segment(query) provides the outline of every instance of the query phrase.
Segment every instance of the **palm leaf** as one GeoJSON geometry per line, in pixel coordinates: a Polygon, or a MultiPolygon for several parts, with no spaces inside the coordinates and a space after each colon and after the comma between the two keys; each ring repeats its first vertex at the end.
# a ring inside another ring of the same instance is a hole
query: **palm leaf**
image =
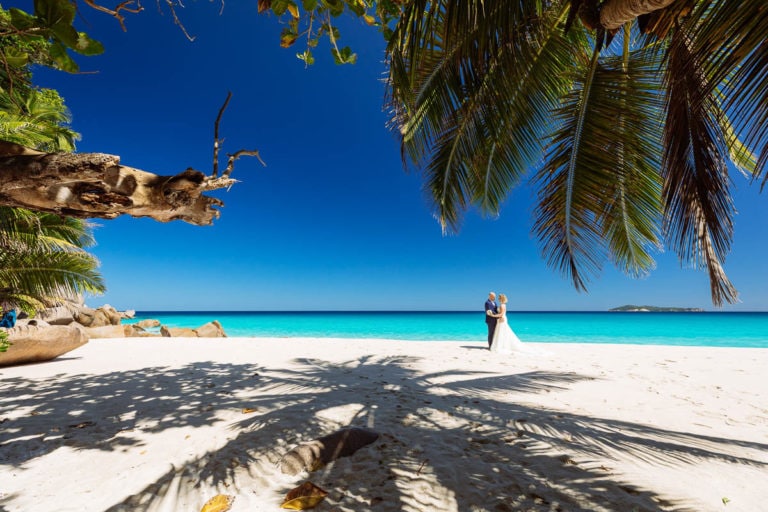
{"type": "Polygon", "coordinates": [[[23,98],[18,92],[12,100],[9,92],[5,90],[0,90],[0,139],[20,144],[32,148],[47,152],[70,151],[74,150],[75,141],[79,140],[80,135],[69,128],[70,114],[62,100],[55,91],[44,89],[33,89],[27,90],[23,98]]]}
{"type": "Polygon", "coordinates": [[[53,251],[60,250],[76,251],[96,244],[92,232],[93,224],[87,221],[19,208],[0,207],[0,247],[22,246],[26,248],[34,247],[45,248],[53,251]]]}
{"type": "Polygon", "coordinates": [[[667,117],[664,133],[665,150],[662,171],[664,179],[663,196],[665,209],[664,230],[666,237],[684,265],[708,269],[713,303],[717,305],[737,301],[737,292],[726,276],[722,264],[732,241],[734,208],[729,190],[727,163],[729,152],[723,131],[718,121],[721,111],[707,83],[705,71],[691,48],[691,41],[685,30],[678,30],[673,34],[668,53],[665,83],[667,90],[667,117]]]}
{"type": "Polygon", "coordinates": [[[47,305],[59,302],[86,292],[93,293],[102,293],[105,289],[102,278],[96,269],[98,265],[94,257],[84,252],[66,252],[32,251],[27,252],[5,251],[0,256],[0,288],[6,300],[12,296],[27,297],[27,301],[37,301],[47,305]]]}
{"type": "Polygon", "coordinates": [[[14,208],[0,207],[0,298],[22,309],[30,311],[56,304],[84,293],[104,293],[104,281],[97,270],[99,264],[96,258],[81,249],[93,243],[90,224],[79,220],[14,208]]]}
{"type": "Polygon", "coordinates": [[[587,113],[598,100],[592,87],[599,68],[599,50],[595,48],[591,60],[583,63],[585,74],[582,82],[576,82],[573,91],[565,98],[563,106],[555,112],[555,118],[562,124],[554,136],[543,166],[535,181],[541,186],[540,199],[533,228],[542,245],[542,252],[549,265],[555,267],[572,280],[577,290],[586,290],[584,273],[597,274],[602,256],[598,254],[603,247],[596,225],[597,211],[591,207],[596,197],[592,197],[592,190],[582,176],[587,171],[585,157],[589,158],[584,146],[591,142],[584,135],[585,126],[589,121],[587,113]]]}
{"type": "Polygon", "coordinates": [[[627,60],[622,56],[599,57],[595,50],[590,61],[583,55],[581,75],[555,115],[559,125],[552,138],[544,163],[535,180],[540,190],[540,201],[535,213],[534,232],[541,244],[542,252],[548,263],[570,279],[578,290],[586,290],[586,283],[599,272],[608,254],[621,270],[633,276],[642,275],[654,266],[650,250],[659,247],[660,187],[658,173],[661,152],[654,136],[660,124],[661,105],[657,85],[657,61],[651,51],[627,52],[627,60]]]}
{"type": "Polygon", "coordinates": [[[743,174],[750,177],[754,177],[757,172],[757,159],[753,152],[744,144],[739,139],[737,134],[732,124],[725,113],[722,111],[717,120],[725,138],[725,142],[728,148],[730,159],[736,168],[743,174]]]}
{"type": "MultiPolygon", "coordinates": [[[[605,59],[602,64],[606,68],[596,81],[605,118],[598,127],[600,131],[594,135],[601,138],[608,148],[607,153],[616,155],[612,167],[614,178],[607,177],[605,185],[603,211],[598,220],[612,260],[621,271],[633,277],[639,277],[648,273],[655,264],[650,250],[660,250],[661,182],[659,171],[662,151],[657,136],[662,123],[662,104],[659,93],[657,53],[641,50],[627,55],[627,60],[617,57],[605,59]]],[[[628,40],[629,30],[624,34],[628,40]]]]}
{"type": "MultiPolygon", "coordinates": [[[[549,114],[568,85],[563,69],[569,65],[573,46],[578,46],[578,35],[566,40],[555,28],[563,11],[544,11],[537,3],[493,2],[445,2],[419,25],[412,23],[416,16],[409,12],[390,46],[389,108],[393,111],[393,123],[400,132],[405,154],[424,171],[428,196],[435,206],[436,215],[444,229],[457,230],[462,213],[473,203],[489,214],[497,214],[502,201],[540,154],[549,114]]],[[[422,8],[417,1],[410,9],[422,8]]]]}
{"type": "Polygon", "coordinates": [[[742,143],[746,153],[753,153],[757,157],[754,172],[755,177],[763,176],[763,187],[768,177],[765,170],[768,165],[768,39],[768,17],[765,2],[702,2],[685,26],[691,38],[691,51],[708,81],[700,92],[699,101],[704,101],[714,93],[720,94],[723,99],[722,108],[733,122],[736,139],[742,143]]]}

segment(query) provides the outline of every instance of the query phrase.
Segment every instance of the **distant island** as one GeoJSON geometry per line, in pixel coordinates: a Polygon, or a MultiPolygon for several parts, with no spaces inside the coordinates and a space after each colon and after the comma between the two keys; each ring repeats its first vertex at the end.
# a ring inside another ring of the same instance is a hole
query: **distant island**
{"type": "Polygon", "coordinates": [[[616,308],[609,309],[610,312],[702,312],[705,310],[699,308],[664,307],[652,306],[645,305],[641,306],[633,305],[624,305],[616,308]]]}

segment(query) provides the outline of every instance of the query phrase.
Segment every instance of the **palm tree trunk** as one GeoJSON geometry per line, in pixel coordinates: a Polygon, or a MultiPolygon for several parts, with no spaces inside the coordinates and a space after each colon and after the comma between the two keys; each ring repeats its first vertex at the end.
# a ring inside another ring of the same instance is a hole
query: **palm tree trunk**
{"type": "Polygon", "coordinates": [[[641,15],[650,13],[668,6],[676,0],[606,0],[600,10],[600,22],[603,27],[608,30],[616,29],[620,27],[625,23],[633,20],[641,15]]]}
{"type": "Polygon", "coordinates": [[[35,151],[16,144],[0,141],[0,205],[58,214],[76,218],[114,218],[123,214],[139,217],[149,217],[162,222],[181,220],[196,225],[210,225],[219,215],[217,207],[224,204],[218,199],[203,195],[204,192],[229,187],[237,181],[228,177],[208,176],[198,170],[188,169],[174,176],[160,176],[141,170],[122,165],[118,156],[98,153],[47,153],[35,151]]]}

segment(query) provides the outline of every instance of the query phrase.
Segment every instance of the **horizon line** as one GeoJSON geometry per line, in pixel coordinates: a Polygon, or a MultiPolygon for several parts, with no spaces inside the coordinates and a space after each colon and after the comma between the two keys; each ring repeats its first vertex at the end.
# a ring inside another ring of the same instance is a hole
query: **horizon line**
{"type": "MultiPolygon", "coordinates": [[[[327,313],[474,313],[483,314],[483,310],[410,310],[388,309],[376,310],[372,309],[356,310],[346,309],[330,310],[257,310],[197,309],[192,310],[176,309],[171,310],[159,309],[135,309],[135,313],[186,313],[190,314],[197,313],[267,313],[272,314],[327,313]]],[[[716,313],[720,314],[739,313],[764,313],[768,311],[760,310],[724,311],[712,310],[688,311],[616,311],[608,309],[602,310],[510,310],[509,313],[716,313]]]]}

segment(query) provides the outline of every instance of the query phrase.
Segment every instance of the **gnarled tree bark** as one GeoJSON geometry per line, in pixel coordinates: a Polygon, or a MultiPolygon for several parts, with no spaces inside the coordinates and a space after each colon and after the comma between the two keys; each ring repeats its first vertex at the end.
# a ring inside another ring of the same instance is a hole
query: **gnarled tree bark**
{"type": "Polygon", "coordinates": [[[0,141],[0,205],[25,208],[79,218],[101,218],[110,219],[126,214],[135,217],[148,217],[163,222],[181,220],[194,225],[209,225],[220,216],[217,207],[223,206],[223,202],[203,193],[232,186],[236,181],[228,176],[209,176],[191,168],[174,176],[160,176],[138,169],[122,165],[118,156],[98,153],[69,154],[65,153],[42,153],[11,143],[0,141]]]}
{"type": "Polygon", "coordinates": [[[627,22],[633,20],[639,16],[653,12],[667,7],[677,0],[607,0],[600,6],[600,23],[602,27],[608,30],[612,30],[617,29],[627,22]]]}

